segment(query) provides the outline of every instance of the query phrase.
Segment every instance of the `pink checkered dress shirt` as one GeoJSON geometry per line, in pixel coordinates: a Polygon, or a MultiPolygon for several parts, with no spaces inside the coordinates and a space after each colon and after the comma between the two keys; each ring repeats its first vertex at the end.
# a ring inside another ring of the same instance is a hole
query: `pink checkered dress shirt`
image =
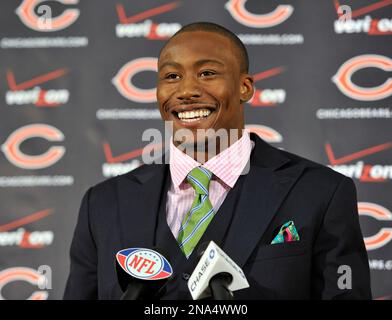
{"type": "Polygon", "coordinates": [[[220,153],[203,164],[201,164],[174,146],[172,138],[170,144],[170,163],[171,185],[167,195],[166,210],[167,218],[167,222],[175,238],[177,239],[182,220],[191,207],[193,201],[195,197],[195,193],[193,188],[186,180],[187,174],[194,168],[201,165],[213,173],[213,177],[210,183],[209,190],[209,197],[215,212],[217,212],[231,188],[233,188],[235,184],[248,162],[254,143],[249,137],[249,133],[245,130],[241,138],[220,153]]]}

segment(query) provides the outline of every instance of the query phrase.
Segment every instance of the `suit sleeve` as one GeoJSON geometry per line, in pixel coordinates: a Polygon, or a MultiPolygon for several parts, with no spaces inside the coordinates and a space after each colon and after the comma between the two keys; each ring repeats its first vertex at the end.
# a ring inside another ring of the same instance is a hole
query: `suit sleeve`
{"type": "Polygon", "coordinates": [[[92,188],[90,188],[86,193],[83,198],[79,212],[77,224],[74,233],[70,251],[70,257],[71,261],[70,268],[70,273],[67,282],[63,298],[67,300],[78,300],[89,299],[87,300],[97,299],[98,295],[97,291],[97,249],[92,234],[90,224],[89,201],[92,188]]]}
{"type": "Polygon", "coordinates": [[[312,273],[312,297],[316,299],[371,299],[370,276],[368,260],[367,254],[362,235],[359,222],[356,191],[354,183],[350,178],[344,177],[339,184],[334,193],[330,201],[322,221],[320,229],[316,237],[313,248],[312,273]]]}

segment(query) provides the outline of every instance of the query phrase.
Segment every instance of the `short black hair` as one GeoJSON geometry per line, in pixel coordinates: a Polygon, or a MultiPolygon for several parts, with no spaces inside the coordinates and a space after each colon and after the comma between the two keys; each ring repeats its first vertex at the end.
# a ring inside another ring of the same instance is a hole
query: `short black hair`
{"type": "Polygon", "coordinates": [[[249,59],[246,47],[240,39],[231,31],[220,25],[210,22],[205,22],[196,22],[188,24],[184,26],[173,35],[166,43],[162,48],[159,54],[160,55],[163,50],[170,41],[173,38],[180,34],[185,32],[200,31],[213,32],[222,35],[230,40],[235,46],[238,50],[241,59],[240,64],[240,71],[243,72],[248,73],[249,67],[249,59]]]}

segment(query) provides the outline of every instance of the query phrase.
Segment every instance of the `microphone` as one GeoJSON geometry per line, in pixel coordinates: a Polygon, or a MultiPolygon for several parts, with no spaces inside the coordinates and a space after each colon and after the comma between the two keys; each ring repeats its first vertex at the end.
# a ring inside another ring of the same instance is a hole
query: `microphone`
{"type": "Polygon", "coordinates": [[[249,284],[242,270],[217,244],[212,241],[210,241],[191,276],[188,281],[188,287],[194,300],[205,298],[211,296],[216,300],[233,300],[233,291],[235,291],[249,287],[249,284]]]}
{"type": "Polygon", "coordinates": [[[169,262],[164,256],[155,250],[144,248],[129,248],[118,251],[116,255],[116,270],[118,281],[122,291],[124,292],[120,299],[123,300],[153,300],[158,291],[171,276],[173,274],[173,270],[169,262]]]}

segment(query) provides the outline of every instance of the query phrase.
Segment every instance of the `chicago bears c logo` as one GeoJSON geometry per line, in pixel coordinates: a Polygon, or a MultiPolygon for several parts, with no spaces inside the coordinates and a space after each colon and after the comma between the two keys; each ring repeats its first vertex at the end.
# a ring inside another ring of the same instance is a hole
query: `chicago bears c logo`
{"type": "Polygon", "coordinates": [[[25,169],[39,169],[48,167],[54,164],[61,159],[65,152],[65,147],[61,146],[52,146],[44,153],[40,155],[27,155],[20,150],[20,146],[25,140],[36,137],[44,138],[50,141],[64,141],[64,136],[62,132],[56,128],[52,126],[44,124],[32,124],[20,128],[14,131],[8,138],[1,147],[2,150],[9,161],[16,166],[25,169]]]}
{"type": "MultiPolygon", "coordinates": [[[[24,267],[15,267],[9,268],[4,270],[0,272],[0,300],[5,300],[1,293],[2,288],[8,284],[15,281],[23,281],[28,282],[34,286],[38,286],[44,280],[42,274],[33,269],[24,267]]],[[[26,300],[46,300],[48,297],[48,291],[34,291],[26,300]]]]}
{"type": "Polygon", "coordinates": [[[254,124],[250,124],[245,126],[245,127],[248,131],[256,134],[261,137],[261,138],[267,142],[274,143],[279,143],[283,141],[283,138],[281,134],[274,129],[271,128],[266,126],[254,124]]]}
{"type": "Polygon", "coordinates": [[[272,12],[265,14],[255,14],[251,13],[245,8],[245,4],[247,0],[231,0],[226,3],[225,7],[236,21],[246,26],[254,28],[266,28],[275,26],[282,23],[290,17],[294,10],[293,6],[289,5],[278,5],[272,12]]]}
{"type": "MultiPolygon", "coordinates": [[[[49,32],[61,30],[66,28],[72,24],[76,21],[80,14],[79,9],[67,9],[60,15],[56,17],[49,17],[45,19],[49,19],[49,23],[45,23],[43,20],[44,17],[38,16],[35,12],[36,7],[41,3],[48,0],[24,0],[16,10],[16,13],[24,24],[28,27],[34,30],[39,31],[49,32]]],[[[77,4],[80,0],[53,0],[63,4],[68,5],[73,4],[77,4]]]]}
{"type": "Polygon", "coordinates": [[[384,56],[372,54],[366,54],[351,58],[342,65],[332,79],[332,80],[337,86],[340,91],[348,97],[354,99],[364,101],[374,101],[383,99],[389,97],[392,93],[392,78],[390,78],[384,83],[378,86],[368,88],[366,87],[360,87],[352,82],[352,75],[359,70],[366,68],[378,68],[388,72],[392,71],[392,59],[384,56]]]}
{"type": "MultiPolygon", "coordinates": [[[[364,202],[358,202],[358,209],[359,215],[368,216],[380,221],[392,221],[392,213],[386,208],[381,206],[374,203],[364,202]]],[[[364,240],[367,250],[374,250],[379,248],[385,245],[392,240],[392,228],[381,228],[378,233],[374,235],[369,237],[365,237],[364,240]]]]}
{"type": "Polygon", "coordinates": [[[112,80],[113,85],[115,86],[120,93],[122,95],[126,98],[137,102],[146,103],[156,102],[156,88],[150,89],[141,89],[136,87],[132,82],[132,77],[138,73],[145,71],[152,71],[157,72],[157,58],[144,57],[133,60],[124,65],[118,72],[112,80]]]}

